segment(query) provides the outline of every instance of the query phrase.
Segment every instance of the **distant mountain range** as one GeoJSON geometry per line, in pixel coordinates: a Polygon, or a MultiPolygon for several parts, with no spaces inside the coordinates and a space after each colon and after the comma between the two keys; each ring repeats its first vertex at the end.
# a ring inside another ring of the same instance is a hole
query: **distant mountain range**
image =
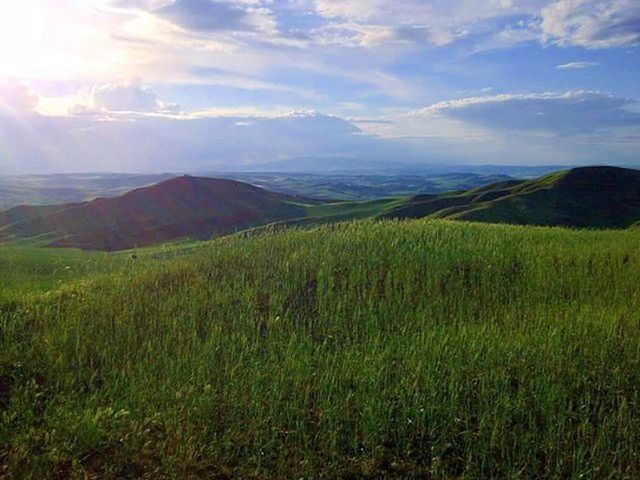
{"type": "MultiPolygon", "coordinates": [[[[281,193],[325,199],[346,200],[368,200],[396,196],[409,196],[421,193],[441,193],[453,190],[474,188],[513,177],[496,173],[484,175],[464,172],[437,173],[414,175],[368,174],[322,174],[267,172],[207,172],[195,176],[226,178],[240,181],[281,193]]],[[[20,205],[43,205],[84,202],[102,197],[116,197],[136,188],[148,186],[181,175],[175,174],[96,174],[85,174],[21,175],[0,177],[0,210],[20,205]]]]}
{"type": "Polygon", "coordinates": [[[223,178],[228,178],[252,184],[268,190],[326,200],[369,200],[402,196],[410,196],[422,193],[443,193],[448,191],[474,188],[513,178],[509,176],[497,174],[493,175],[481,175],[473,173],[448,173],[415,175],[333,174],[329,175],[298,173],[247,173],[239,172],[228,174],[217,174],[223,178]]]}
{"type": "MultiPolygon", "coordinates": [[[[505,175],[523,178],[533,178],[548,173],[568,168],[562,165],[540,165],[536,166],[514,165],[493,165],[453,164],[445,160],[434,163],[425,163],[411,162],[395,159],[387,161],[381,161],[361,160],[356,158],[326,157],[322,158],[312,157],[298,157],[285,159],[273,162],[259,163],[244,166],[240,172],[245,173],[293,173],[331,175],[438,175],[454,173],[467,173],[479,175],[505,175]]],[[[215,173],[225,173],[222,169],[215,173]]]]}
{"type": "Polygon", "coordinates": [[[304,197],[274,192],[233,180],[184,176],[132,191],[119,197],[51,206],[19,206],[0,213],[0,241],[27,240],[45,245],[100,250],[122,250],[186,238],[203,239],[267,225],[305,225],[362,218],[441,218],[484,222],[598,228],[626,228],[640,223],[640,171],[613,167],[585,167],[550,174],[534,180],[505,180],[484,187],[441,194],[428,194],[360,202],[343,202],[314,200],[304,197]]]}

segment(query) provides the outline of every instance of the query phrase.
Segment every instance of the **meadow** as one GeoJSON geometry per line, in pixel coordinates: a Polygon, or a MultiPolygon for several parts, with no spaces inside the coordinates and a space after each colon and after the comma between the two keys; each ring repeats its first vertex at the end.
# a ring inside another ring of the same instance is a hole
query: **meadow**
{"type": "Polygon", "coordinates": [[[364,221],[221,238],[210,242],[110,255],[64,250],[34,250],[24,246],[0,247],[3,282],[0,292],[0,478],[274,478],[559,478],[639,478],[640,470],[640,230],[596,231],[465,223],[439,220],[364,221]]]}
{"type": "Polygon", "coordinates": [[[30,296],[37,292],[44,292],[52,290],[74,280],[92,275],[96,273],[108,273],[118,264],[115,257],[100,253],[91,253],[78,250],[71,250],[49,249],[27,244],[0,245],[0,305],[25,296],[30,296]]]}

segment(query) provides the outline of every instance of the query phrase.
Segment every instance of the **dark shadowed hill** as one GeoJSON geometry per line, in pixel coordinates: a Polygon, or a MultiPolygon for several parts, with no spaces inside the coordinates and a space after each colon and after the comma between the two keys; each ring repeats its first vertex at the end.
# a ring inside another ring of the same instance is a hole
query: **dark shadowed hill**
{"type": "Polygon", "coordinates": [[[316,224],[366,218],[442,218],[483,222],[592,228],[625,228],[640,224],[640,171],[613,167],[587,167],[554,173],[531,181],[509,180],[474,189],[434,195],[429,194],[364,202],[321,202],[269,191],[233,180],[190,177],[175,178],[149,187],[137,189],[118,198],[103,198],[83,203],[38,207],[20,206],[0,213],[0,241],[27,239],[45,245],[101,250],[119,250],[156,244],[183,238],[207,239],[214,236],[271,224],[283,226],[316,224]]]}
{"type": "MultiPolygon", "coordinates": [[[[251,184],[270,191],[304,197],[351,201],[360,201],[414,195],[420,193],[441,193],[478,187],[511,178],[502,174],[478,174],[462,172],[434,173],[404,175],[378,174],[341,174],[275,173],[210,172],[195,176],[225,178],[251,184]]],[[[54,205],[85,202],[98,198],[117,197],[137,188],[146,187],[179,176],[175,174],[134,174],[88,173],[80,174],[0,175],[0,211],[20,205],[54,205]]]]}
{"type": "Polygon", "coordinates": [[[0,240],[21,239],[40,239],[50,245],[102,250],[118,250],[144,246],[186,237],[203,238],[278,221],[305,216],[305,206],[297,202],[295,197],[271,192],[246,184],[232,180],[186,177],[172,179],[149,187],[138,189],[116,198],[101,198],[88,202],[56,206],[34,207],[21,206],[0,213],[0,240]]]}
{"type": "Polygon", "coordinates": [[[433,196],[418,196],[383,216],[395,218],[416,218],[429,216],[433,217],[486,222],[540,225],[551,225],[596,228],[626,228],[640,221],[640,171],[614,167],[584,167],[555,173],[530,181],[509,181],[459,193],[433,196]]]}

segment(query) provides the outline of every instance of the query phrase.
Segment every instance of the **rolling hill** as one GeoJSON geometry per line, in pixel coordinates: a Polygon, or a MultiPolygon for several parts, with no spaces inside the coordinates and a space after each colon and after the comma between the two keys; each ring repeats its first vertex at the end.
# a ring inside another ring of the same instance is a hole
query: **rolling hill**
{"type": "Polygon", "coordinates": [[[640,283],[640,232],[631,229],[594,231],[421,220],[348,223],[246,238],[242,236],[138,251],[138,256],[0,245],[0,479],[236,479],[240,480],[323,479],[640,479],[640,378],[640,283]]]}
{"type": "Polygon", "coordinates": [[[547,175],[531,181],[506,181],[467,191],[440,195],[422,195],[413,197],[392,211],[383,213],[384,218],[416,218],[427,217],[484,222],[552,226],[564,226],[586,228],[627,228],[640,221],[640,171],[615,167],[583,167],[547,175]]]}
{"type": "Polygon", "coordinates": [[[285,219],[306,216],[306,210],[296,197],[271,192],[236,181],[185,176],[168,180],[149,187],[137,189],[117,198],[101,198],[89,202],[41,207],[20,206],[0,213],[0,240],[23,239],[37,239],[50,246],[69,247],[99,250],[119,250],[150,245],[186,237],[206,239],[216,234],[227,233],[285,219]]]}
{"type": "MultiPolygon", "coordinates": [[[[475,188],[510,178],[503,174],[478,174],[461,172],[413,174],[325,174],[294,173],[200,172],[192,176],[223,178],[247,183],[274,192],[313,198],[349,201],[361,201],[401,196],[409,196],[421,193],[442,193],[455,190],[475,188]]],[[[134,189],[146,187],[181,175],[178,174],[131,174],[90,173],[86,174],[52,174],[0,176],[0,211],[20,205],[48,205],[86,202],[98,198],[120,196],[134,189]]],[[[533,178],[522,176],[518,178],[533,178]]]]}
{"type": "MultiPolygon", "coordinates": [[[[574,230],[444,221],[363,221],[263,235],[237,235],[210,241],[136,250],[136,255],[35,247],[26,241],[0,246],[0,478],[442,478],[640,478],[640,409],[634,408],[639,398],[640,287],[638,283],[640,232],[636,229],[574,230]]],[[[529,182],[508,181],[468,191],[363,202],[317,202],[274,193],[234,181],[184,177],[137,190],[118,198],[48,207],[18,207],[0,214],[0,236],[39,240],[32,243],[116,249],[161,242],[176,235],[204,238],[218,233],[275,223],[304,225],[360,218],[409,217],[481,218],[492,222],[561,224],[572,220],[574,226],[622,227],[638,222],[638,172],[611,168],[564,171],[529,182]]]]}
{"type": "Polygon", "coordinates": [[[311,225],[367,218],[390,219],[435,218],[481,222],[588,228],[626,228],[640,223],[640,171],[613,167],[585,167],[550,174],[534,180],[507,180],[474,189],[440,194],[423,194],[414,196],[355,202],[313,200],[269,191],[233,180],[192,177],[187,176],[171,179],[152,186],[138,189],[116,198],[103,198],[87,202],[44,207],[19,206],[0,213],[0,241],[29,240],[43,245],[110,251],[146,246],[184,238],[205,239],[234,232],[270,225],[311,225]]]}

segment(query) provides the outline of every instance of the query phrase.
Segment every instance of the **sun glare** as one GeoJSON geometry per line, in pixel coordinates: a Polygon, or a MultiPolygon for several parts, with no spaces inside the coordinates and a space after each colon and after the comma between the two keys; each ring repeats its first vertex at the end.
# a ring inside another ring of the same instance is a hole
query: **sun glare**
{"type": "Polygon", "coordinates": [[[44,17],[42,2],[34,0],[1,0],[0,5],[0,75],[22,77],[31,75],[38,70],[38,65],[45,54],[43,41],[44,17]]]}

